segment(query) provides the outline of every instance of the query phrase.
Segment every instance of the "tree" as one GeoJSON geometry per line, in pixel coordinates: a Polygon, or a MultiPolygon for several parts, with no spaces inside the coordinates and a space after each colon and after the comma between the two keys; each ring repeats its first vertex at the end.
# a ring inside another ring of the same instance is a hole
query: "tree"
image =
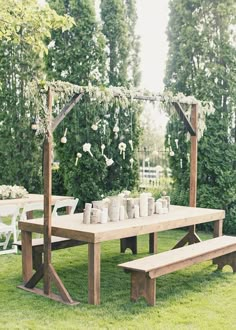
{"type": "MultiPolygon", "coordinates": [[[[109,84],[115,86],[121,86],[128,87],[137,86],[140,78],[139,67],[139,41],[135,32],[135,28],[137,17],[135,7],[136,2],[133,0],[121,1],[123,0],[101,0],[101,16],[103,23],[103,32],[107,40],[108,70],[109,84]]],[[[110,140],[114,140],[110,147],[112,156],[114,161],[114,165],[108,169],[108,175],[106,181],[107,190],[121,190],[125,188],[130,190],[137,185],[139,173],[139,165],[135,156],[139,144],[140,128],[138,122],[140,108],[134,106],[132,109],[121,109],[115,106],[112,110],[109,122],[110,132],[110,140]],[[125,143],[126,147],[126,154],[125,159],[121,159],[119,147],[120,143],[125,143]],[[118,128],[118,132],[113,134],[118,128]],[[130,142],[132,140],[132,148],[130,142]]]]}
{"type": "MultiPolygon", "coordinates": [[[[225,229],[235,233],[236,226],[232,216],[236,209],[236,181],[234,160],[236,155],[235,134],[235,99],[236,94],[235,71],[236,50],[235,45],[235,17],[236,3],[232,0],[201,1],[173,0],[170,3],[170,19],[168,29],[168,36],[170,44],[165,81],[166,87],[174,92],[182,92],[187,95],[194,95],[197,99],[212,101],[216,110],[207,120],[207,130],[199,144],[198,189],[198,205],[203,207],[222,208],[226,209],[227,213],[225,229]]],[[[175,202],[187,203],[186,194],[183,199],[183,192],[188,191],[188,182],[182,178],[187,176],[187,165],[184,165],[182,175],[177,175],[180,171],[178,160],[171,163],[172,170],[175,175],[175,202]]],[[[183,141],[181,149],[187,160],[188,145],[183,141]]],[[[173,138],[178,134],[178,129],[173,131],[173,138]]]]}
{"type": "Polygon", "coordinates": [[[0,165],[0,183],[24,185],[29,190],[33,192],[39,192],[41,188],[42,139],[34,136],[34,132],[31,129],[31,122],[34,115],[34,105],[29,102],[27,95],[29,90],[28,83],[35,78],[42,77],[43,69],[43,63],[40,55],[46,52],[46,46],[44,42],[45,37],[50,38],[51,28],[67,28],[71,26],[72,20],[58,15],[47,5],[41,8],[35,0],[19,1],[11,0],[9,1],[0,1],[1,7],[0,22],[0,38],[1,42],[0,49],[0,124],[0,156],[1,160],[0,165]]]}
{"type": "MultiPolygon", "coordinates": [[[[63,121],[54,134],[55,147],[57,159],[60,163],[60,167],[58,172],[54,172],[54,180],[56,175],[60,185],[54,185],[57,192],[63,182],[63,192],[79,197],[79,207],[83,208],[85,202],[91,201],[95,199],[100,199],[103,192],[103,181],[106,174],[105,160],[101,153],[101,124],[96,132],[90,127],[97,122],[104,113],[104,108],[88,102],[84,97],[79,103],[63,121]],[[92,151],[93,157],[83,151],[83,145],[90,142],[92,151]],[[68,127],[67,139],[68,143],[64,145],[59,141],[68,127]],[[77,165],[75,165],[77,152],[83,155],[78,161],[77,165]]],[[[58,1],[50,1],[51,6],[60,14],[68,14],[74,18],[76,24],[72,29],[61,34],[56,32],[53,33],[53,42],[49,52],[47,63],[47,70],[49,79],[62,80],[79,85],[97,85],[105,82],[106,78],[105,65],[106,61],[105,56],[105,39],[97,23],[94,5],[94,1],[90,0],[81,0],[77,1],[69,0],[62,0],[58,1]]],[[[58,105],[62,107],[62,102],[58,105]]]]}

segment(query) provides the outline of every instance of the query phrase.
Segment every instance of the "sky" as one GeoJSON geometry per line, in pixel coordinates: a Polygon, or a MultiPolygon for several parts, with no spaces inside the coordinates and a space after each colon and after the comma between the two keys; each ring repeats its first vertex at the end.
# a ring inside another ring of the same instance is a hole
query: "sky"
{"type": "Polygon", "coordinates": [[[166,33],[167,28],[169,11],[168,6],[168,0],[136,0],[137,4],[137,11],[138,17],[137,28],[137,32],[140,36],[141,40],[141,63],[142,79],[141,86],[155,92],[160,92],[164,89],[163,81],[165,70],[165,65],[168,49],[168,45],[166,33]]]}
{"type": "MultiPolygon", "coordinates": [[[[156,93],[161,93],[164,88],[163,79],[164,79],[168,48],[168,44],[166,32],[167,28],[169,15],[168,0],[136,0],[137,6],[138,21],[137,24],[137,33],[141,39],[141,50],[140,54],[141,60],[141,66],[140,64],[142,78],[140,87],[156,93]]],[[[143,123],[148,122],[150,128],[157,130],[162,134],[164,133],[167,121],[166,115],[158,109],[158,105],[152,105],[148,103],[145,103],[145,110],[142,115],[141,120],[143,123]]]]}

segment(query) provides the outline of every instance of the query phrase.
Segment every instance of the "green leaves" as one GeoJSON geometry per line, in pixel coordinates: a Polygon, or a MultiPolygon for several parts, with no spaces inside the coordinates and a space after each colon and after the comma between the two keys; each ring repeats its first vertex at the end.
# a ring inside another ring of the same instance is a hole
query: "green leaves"
{"type": "MultiPolygon", "coordinates": [[[[170,20],[168,28],[168,35],[170,46],[165,80],[166,86],[174,92],[182,92],[187,95],[193,95],[201,101],[212,101],[216,110],[214,115],[209,116],[206,120],[207,129],[199,143],[198,162],[198,206],[217,208],[225,208],[227,212],[227,221],[232,221],[230,208],[235,208],[236,202],[236,181],[234,160],[236,159],[236,144],[235,124],[232,120],[235,116],[236,97],[235,74],[236,52],[235,44],[232,43],[233,33],[235,38],[235,22],[236,2],[231,0],[203,1],[171,0],[170,5],[170,20]]],[[[188,180],[184,180],[183,176],[188,178],[188,168],[184,169],[184,173],[180,173],[178,166],[178,160],[170,162],[175,179],[175,203],[183,202],[180,192],[182,190],[186,191],[189,186],[188,180]]],[[[189,152],[187,143],[183,140],[180,144],[184,154],[189,152]]],[[[184,203],[188,203],[188,195],[184,203]]],[[[228,229],[233,227],[226,224],[228,229]]]]}
{"type": "Polygon", "coordinates": [[[67,15],[63,17],[59,15],[46,4],[44,6],[40,6],[36,0],[10,0],[8,1],[0,0],[1,11],[0,18],[1,23],[0,26],[0,40],[12,41],[13,43],[30,45],[35,53],[39,53],[41,56],[45,53],[47,53],[47,47],[44,42],[45,38],[51,38],[51,29],[63,29],[63,31],[71,28],[75,21],[67,15]]]}

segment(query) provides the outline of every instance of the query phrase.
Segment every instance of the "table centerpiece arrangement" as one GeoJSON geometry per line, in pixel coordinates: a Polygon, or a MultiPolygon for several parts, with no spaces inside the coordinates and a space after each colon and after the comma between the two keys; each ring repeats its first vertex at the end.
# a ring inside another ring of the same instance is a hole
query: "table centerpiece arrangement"
{"type": "Polygon", "coordinates": [[[109,221],[114,222],[121,221],[127,219],[131,219],[135,218],[151,216],[155,213],[160,214],[168,213],[170,204],[170,197],[164,192],[160,199],[155,200],[151,193],[147,192],[142,192],[139,196],[135,198],[130,196],[130,191],[125,191],[115,196],[110,196],[102,200],[96,201],[91,202],[93,203],[85,203],[85,206],[83,214],[83,223],[88,224],[105,223],[109,221]]]}
{"type": "Polygon", "coordinates": [[[0,185],[0,200],[14,199],[27,197],[28,193],[28,192],[23,186],[11,185],[0,185]]]}

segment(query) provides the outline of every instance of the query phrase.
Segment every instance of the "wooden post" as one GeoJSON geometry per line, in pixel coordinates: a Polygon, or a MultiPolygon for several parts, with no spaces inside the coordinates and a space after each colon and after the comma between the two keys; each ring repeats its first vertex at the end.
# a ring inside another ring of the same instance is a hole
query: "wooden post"
{"type": "Polygon", "coordinates": [[[51,128],[52,106],[52,93],[50,87],[48,89],[48,98],[47,102],[48,108],[48,114],[49,118],[48,119],[49,127],[48,127],[44,142],[44,160],[43,164],[44,170],[44,294],[50,295],[51,291],[50,269],[51,259],[51,201],[52,181],[51,164],[52,158],[51,160],[52,154],[52,137],[51,128]]]}
{"type": "MultiPolygon", "coordinates": [[[[190,163],[190,183],[189,202],[189,206],[196,207],[197,195],[197,152],[198,142],[197,138],[198,124],[198,120],[197,105],[195,104],[192,105],[191,114],[191,119],[190,123],[185,116],[179,104],[174,103],[175,107],[181,118],[183,118],[186,127],[187,127],[188,131],[191,135],[191,140],[190,163]]],[[[181,247],[188,243],[189,244],[200,242],[200,239],[196,233],[196,225],[191,225],[188,232],[173,248],[173,249],[181,247]]]]}
{"type": "Polygon", "coordinates": [[[198,131],[197,122],[197,107],[195,103],[193,106],[192,104],[191,118],[191,122],[192,126],[196,133],[196,135],[195,136],[191,135],[191,143],[190,164],[190,191],[189,202],[189,206],[194,207],[196,207],[197,193],[197,142],[198,144],[197,137],[197,129],[198,131]]]}

